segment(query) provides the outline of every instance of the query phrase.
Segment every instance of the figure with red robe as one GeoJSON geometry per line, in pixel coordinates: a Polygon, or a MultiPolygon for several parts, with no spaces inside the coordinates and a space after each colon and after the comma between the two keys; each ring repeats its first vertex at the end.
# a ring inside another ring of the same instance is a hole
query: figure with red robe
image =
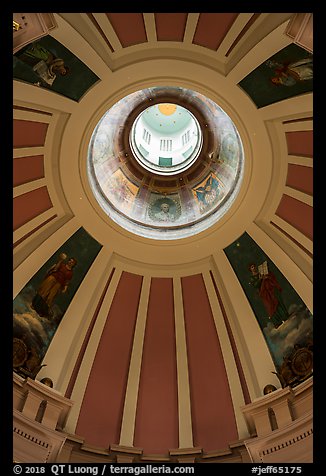
{"type": "Polygon", "coordinates": [[[40,316],[47,317],[51,315],[51,309],[54,299],[58,294],[59,292],[64,293],[68,290],[68,284],[72,278],[73,274],[73,269],[77,262],[75,258],[69,258],[67,262],[61,260],[53,266],[50,269],[38,288],[37,292],[32,301],[32,307],[40,316]]]}
{"type": "Polygon", "coordinates": [[[275,327],[276,329],[289,318],[289,314],[283,300],[282,293],[282,289],[275,276],[272,272],[268,271],[263,274],[258,271],[256,264],[253,263],[248,267],[252,274],[250,283],[258,292],[270,319],[275,327]]]}

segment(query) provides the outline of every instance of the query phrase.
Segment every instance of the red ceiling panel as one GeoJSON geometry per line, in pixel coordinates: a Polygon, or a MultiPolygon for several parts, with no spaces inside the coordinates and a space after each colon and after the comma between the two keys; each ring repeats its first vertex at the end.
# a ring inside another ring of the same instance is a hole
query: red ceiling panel
{"type": "Polygon", "coordinates": [[[196,29],[193,40],[193,43],[202,46],[206,47],[213,50],[217,50],[229,30],[237,17],[240,13],[201,13],[199,17],[196,29]]]}
{"type": "Polygon", "coordinates": [[[302,166],[294,164],[288,164],[288,171],[286,185],[290,187],[303,192],[309,195],[313,195],[313,168],[311,167],[302,166]]]}
{"type": "Polygon", "coordinates": [[[16,197],[13,201],[13,225],[15,230],[34,218],[52,207],[52,203],[48,193],[47,187],[44,186],[16,197]]]}
{"type": "Polygon", "coordinates": [[[193,430],[194,447],[201,446],[206,451],[228,448],[229,442],[237,440],[238,436],[232,400],[222,352],[219,341],[204,281],[201,274],[182,278],[182,287],[185,321],[188,358],[193,430]]]}
{"type": "Polygon", "coordinates": [[[147,38],[144,21],[142,13],[106,13],[107,16],[119,39],[122,46],[125,47],[145,42],[147,41],[147,38]]]}
{"type": "Polygon", "coordinates": [[[176,354],[174,319],[173,279],[169,278],[152,278],[148,308],[143,350],[143,354],[137,406],[134,442],[134,447],[142,447],[146,453],[167,453],[169,449],[178,447],[178,408],[176,354]]]}
{"type": "Polygon", "coordinates": [[[294,198],[284,194],[278,207],[276,214],[310,239],[313,240],[313,208],[310,206],[294,198]]]}
{"type": "Polygon", "coordinates": [[[106,294],[111,282],[113,275],[115,271],[115,268],[113,268],[104,289],[98,302],[95,310],[93,314],[92,319],[88,328],[77,358],[74,368],[70,377],[70,379],[65,395],[67,398],[71,398],[72,393],[82,364],[83,358],[90,340],[97,319],[104,300],[106,294]]]}
{"type": "Polygon", "coordinates": [[[188,15],[187,13],[155,13],[155,19],[157,38],[158,41],[183,41],[184,34],[188,15]]]}
{"type": "Polygon", "coordinates": [[[58,216],[55,214],[46,220],[24,235],[19,239],[14,242],[13,247],[14,248],[16,247],[29,237],[34,233],[40,229],[51,221],[58,216]]]}
{"type": "Polygon", "coordinates": [[[300,131],[286,132],[286,137],[288,149],[288,155],[296,155],[300,156],[313,157],[313,130],[309,131],[300,131]]]}
{"type": "Polygon", "coordinates": [[[44,155],[38,155],[36,156],[31,156],[15,158],[13,162],[13,185],[16,186],[35,180],[39,179],[44,177],[44,155]]]}
{"type": "Polygon", "coordinates": [[[76,434],[83,435],[88,444],[106,448],[111,444],[119,444],[122,416],[133,340],[142,282],[142,276],[123,272],[112,302],[95,357],[82,404],[76,429],[76,434]]]}
{"type": "Polygon", "coordinates": [[[14,148],[33,147],[39,146],[43,146],[45,142],[45,139],[48,127],[48,124],[39,122],[23,120],[16,120],[16,118],[13,122],[13,144],[14,148]]]}

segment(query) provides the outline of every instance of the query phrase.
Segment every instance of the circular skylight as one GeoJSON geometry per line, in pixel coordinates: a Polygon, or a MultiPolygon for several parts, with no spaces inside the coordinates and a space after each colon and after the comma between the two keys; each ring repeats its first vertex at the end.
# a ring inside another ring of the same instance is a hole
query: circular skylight
{"type": "Polygon", "coordinates": [[[94,129],[88,148],[87,172],[90,185],[95,198],[108,217],[125,229],[142,237],[164,240],[172,240],[194,235],[212,226],[228,211],[237,196],[242,182],[244,158],[242,143],[236,127],[229,116],[214,101],[195,91],[179,87],[154,87],[134,92],[118,101],[102,117],[94,129]]]}
{"type": "Polygon", "coordinates": [[[160,175],[170,175],[177,174],[184,171],[190,167],[197,158],[200,152],[202,144],[202,134],[197,120],[191,112],[179,105],[171,103],[159,103],[144,110],[135,120],[131,129],[129,138],[131,148],[137,161],[146,169],[160,175]]]}

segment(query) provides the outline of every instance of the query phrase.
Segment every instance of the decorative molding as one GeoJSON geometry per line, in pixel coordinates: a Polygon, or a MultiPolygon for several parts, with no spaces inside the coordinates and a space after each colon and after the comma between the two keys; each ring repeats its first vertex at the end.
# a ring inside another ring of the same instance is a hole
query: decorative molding
{"type": "Polygon", "coordinates": [[[40,38],[49,34],[53,29],[58,28],[53,13],[13,13],[13,22],[14,26],[13,35],[13,53],[15,53],[28,44],[40,38]]]}
{"type": "Polygon", "coordinates": [[[312,377],[292,388],[288,386],[274,391],[258,399],[242,408],[252,438],[244,441],[252,462],[267,463],[295,462],[299,463],[312,462],[313,453],[312,442],[313,428],[313,381],[312,377]],[[273,426],[270,416],[270,410],[273,410],[276,425],[273,426]]]}
{"type": "Polygon", "coordinates": [[[36,444],[46,448],[49,448],[50,444],[48,442],[44,441],[41,440],[34,435],[31,434],[14,425],[13,428],[14,433],[16,433],[24,438],[25,438],[36,444]]]}
{"type": "Polygon", "coordinates": [[[147,454],[143,452],[143,448],[113,444],[106,448],[101,448],[84,444],[83,440],[71,434],[66,434],[66,439],[57,462],[74,463],[83,463],[87,462],[98,463],[106,463],[110,462],[123,463],[168,463],[190,464],[197,463],[217,463],[221,462],[238,463],[243,463],[250,462],[250,457],[246,449],[244,440],[239,440],[230,444],[228,448],[206,452],[201,447],[179,448],[169,450],[167,454],[147,454]],[[84,458],[87,451],[87,456],[84,458]]]}
{"type": "Polygon", "coordinates": [[[245,441],[246,446],[252,462],[261,463],[309,463],[313,462],[313,419],[311,411],[304,416],[292,422],[283,429],[274,430],[270,435],[245,441]]]}
{"type": "Polygon", "coordinates": [[[31,379],[28,377],[24,383],[25,392],[25,401],[22,413],[29,416],[35,412],[34,401],[39,406],[44,399],[47,403],[47,407],[44,413],[43,419],[44,425],[49,428],[63,430],[69,413],[73,403],[72,401],[62,395],[57,391],[36,380],[31,379]],[[30,400],[33,400],[33,405],[30,404],[30,400]],[[49,415],[46,414],[49,407],[49,415]]]}
{"type": "MultiPolygon", "coordinates": [[[[227,448],[206,452],[200,447],[170,449],[168,455],[164,454],[149,455],[144,453],[142,448],[114,444],[107,448],[102,448],[85,444],[83,439],[74,434],[69,434],[63,430],[65,417],[62,413],[69,411],[72,402],[64,397],[57,391],[29,378],[25,380],[14,373],[13,377],[15,402],[19,402],[22,397],[26,401],[21,412],[15,404],[13,429],[14,433],[14,457],[16,461],[33,463],[50,462],[75,462],[85,463],[85,452],[88,461],[97,462],[115,461],[119,463],[147,463],[164,462],[171,463],[232,462],[242,463],[251,461],[256,462],[311,462],[312,456],[312,399],[312,378],[293,388],[280,389],[262,397],[243,408],[246,419],[259,417],[271,407],[275,408],[275,415],[278,420],[278,428],[249,439],[230,442],[227,448]],[[61,417],[58,411],[52,412],[52,417],[57,418],[60,426],[34,420],[29,416],[37,413],[38,405],[43,402],[54,403],[55,409],[61,411],[61,417]],[[297,418],[289,417],[290,413],[288,407],[289,400],[294,404],[301,407],[297,418]],[[24,409],[29,400],[29,411],[28,416],[24,409]],[[286,414],[284,420],[284,410],[286,406],[286,414]],[[58,426],[59,431],[54,428],[58,426]]],[[[253,427],[251,433],[256,432],[253,427]]]]}
{"type": "Polygon", "coordinates": [[[293,241],[292,242],[302,250],[312,259],[313,257],[313,253],[312,253],[308,250],[298,241],[290,234],[288,233],[281,227],[272,221],[269,223],[282,233],[289,239],[293,241]]]}
{"type": "Polygon", "coordinates": [[[46,463],[55,462],[66,439],[66,434],[46,427],[41,423],[32,420],[19,411],[14,408],[13,423],[13,459],[22,463],[46,463]]]}
{"type": "Polygon", "coordinates": [[[32,230],[27,233],[24,235],[19,239],[13,243],[13,248],[14,248],[22,243],[22,242],[33,234],[45,225],[47,224],[55,218],[57,217],[57,214],[55,214],[51,216],[43,222],[41,223],[32,230]]]}
{"type": "Polygon", "coordinates": [[[292,445],[301,440],[313,434],[313,430],[312,428],[297,435],[293,438],[291,438],[274,446],[272,446],[264,450],[260,453],[263,456],[267,455],[271,453],[275,452],[292,445]]]}
{"type": "Polygon", "coordinates": [[[293,39],[293,42],[313,54],[313,13],[296,13],[291,18],[285,31],[286,35],[293,39]]]}

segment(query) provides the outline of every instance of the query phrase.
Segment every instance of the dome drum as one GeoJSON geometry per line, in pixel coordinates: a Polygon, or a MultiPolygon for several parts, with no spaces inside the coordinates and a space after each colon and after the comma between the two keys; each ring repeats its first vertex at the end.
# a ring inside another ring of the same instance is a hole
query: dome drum
{"type": "Polygon", "coordinates": [[[231,119],[215,102],[197,92],[181,88],[172,88],[158,87],[132,93],[119,101],[104,115],[95,129],[90,142],[88,157],[88,172],[90,184],[99,203],[109,217],[129,231],[151,238],[162,239],[177,239],[201,231],[217,221],[227,210],[237,194],[242,176],[243,150],[240,138],[231,119]],[[178,154],[187,150],[187,140],[195,144],[194,155],[190,155],[178,164],[178,154]],[[148,160],[144,152],[146,144],[151,142],[151,137],[154,144],[157,138],[154,159],[148,160]],[[196,142],[191,138],[191,134],[195,129],[197,133],[196,142]],[[159,142],[165,149],[170,147],[171,151],[157,149],[159,142]],[[179,141],[179,148],[173,149],[173,144],[179,141]]]}

